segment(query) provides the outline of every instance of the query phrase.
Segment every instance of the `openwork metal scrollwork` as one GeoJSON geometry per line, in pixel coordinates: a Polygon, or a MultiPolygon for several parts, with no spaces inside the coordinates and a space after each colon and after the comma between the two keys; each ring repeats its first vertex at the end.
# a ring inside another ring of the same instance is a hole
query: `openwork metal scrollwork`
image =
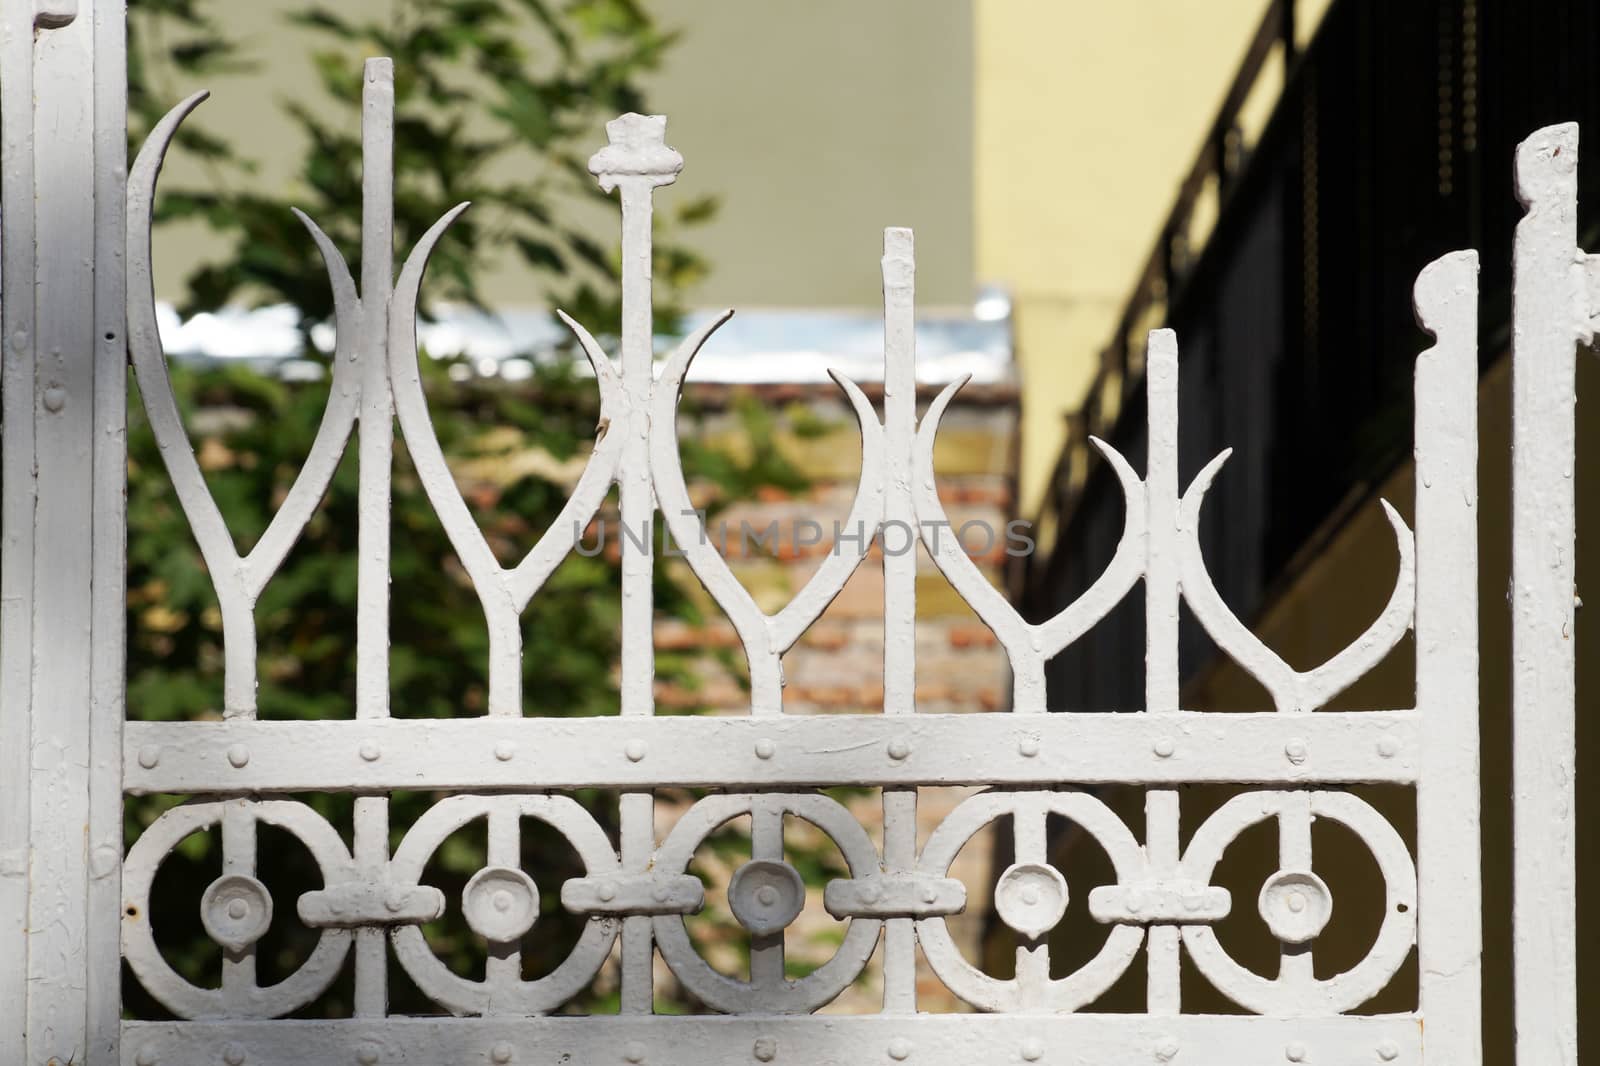
{"type": "MultiPolygon", "coordinates": [[[[1470,591],[1428,569],[1429,553],[1474,536],[1476,257],[1446,256],[1418,280],[1416,306],[1437,341],[1419,360],[1415,537],[1390,505],[1400,564],[1387,607],[1350,647],[1313,671],[1296,671],[1247,629],[1211,584],[1197,536],[1202,502],[1227,452],[1179,495],[1177,454],[1178,356],[1176,336],[1151,332],[1148,359],[1148,462],[1143,476],[1105,442],[1096,442],[1125,496],[1124,528],[1111,563],[1072,605],[1038,623],[1025,621],[950,537],[933,464],[939,427],[962,383],[938,394],[919,422],[914,350],[914,253],[910,231],[884,234],[885,379],[882,417],[857,383],[835,376],[860,425],[861,470],[849,522],[874,535],[897,528],[918,541],[1005,648],[1015,677],[1009,714],[970,716],[917,713],[915,553],[885,553],[885,713],[822,718],[784,715],[783,656],[827,608],[869,553],[870,535],[832,554],[786,607],[763,612],[705,533],[692,507],[678,451],[677,407],[690,365],[727,315],[685,339],[657,370],[651,340],[649,268],[652,195],[676,179],[682,158],[665,144],[665,119],[627,114],[590,163],[605,190],[619,190],[622,211],[624,329],[614,358],[582,325],[565,316],[593,370],[604,429],[562,514],[513,568],[498,562],[464,501],[431,426],[414,329],[428,256],[466,204],[452,209],[419,242],[391,282],[392,75],[386,60],[367,66],[367,229],[360,291],[330,240],[304,215],[335,292],[336,344],[331,399],[312,452],[265,536],[241,557],[210,495],[177,414],[153,311],[148,223],[165,146],[201,98],[194,96],[160,123],[132,171],[129,187],[133,367],[166,464],[222,602],[226,641],[225,721],[212,723],[129,723],[124,776],[132,793],[165,792],[209,797],[174,808],[150,826],[128,855],[123,952],[143,985],[181,1020],[276,1019],[293,1013],[325,990],[353,953],[356,1016],[347,1022],[286,1021],[225,1031],[193,1022],[129,1023],[138,1054],[207,1054],[237,1041],[251,1063],[314,1047],[308,1034],[355,1043],[364,1061],[520,1061],[519,1047],[578,1062],[649,1060],[657,952],[673,976],[711,1010],[758,1019],[811,1013],[833,1001],[862,971],[882,943],[885,1014],[848,1031],[878,1043],[850,1061],[976,1062],[970,1032],[1010,1042],[984,1061],[1042,1061],[1075,1013],[1089,1010],[1144,951],[1148,971],[1146,1015],[1077,1015],[1075,1040],[1172,1059],[1179,1036],[1207,1062],[1257,1026],[1271,1039],[1310,1033],[1329,1061],[1417,1061],[1419,1029],[1413,1016],[1346,1016],[1384,988],[1419,941],[1426,963],[1452,877],[1478,876],[1455,857],[1471,833],[1433,800],[1440,785],[1475,768],[1475,748],[1461,740],[1460,672],[1431,634],[1473,609],[1470,591]],[[524,717],[519,618],[615,484],[627,529],[647,528],[657,514],[737,632],[751,675],[750,715],[712,719],[654,719],[649,548],[624,537],[621,696],[617,716],[559,721],[524,717]],[[319,502],[353,432],[361,453],[362,563],[356,709],[348,722],[257,723],[253,605],[319,502]],[[489,634],[488,717],[412,723],[390,719],[387,706],[387,526],[393,420],[481,603],[489,634]],[[1108,713],[1050,714],[1045,665],[1143,584],[1147,608],[1146,706],[1108,713]],[[205,894],[204,926],[226,950],[220,989],[190,986],[164,964],[147,920],[149,890],[161,860],[188,834],[221,825],[225,875],[205,894]],[[1387,895],[1378,943],[1347,973],[1318,979],[1311,950],[1336,904],[1310,853],[1310,823],[1324,817],[1354,830],[1376,859],[1387,895]],[[949,875],[960,849],[987,825],[1009,817],[1016,861],[996,879],[997,915],[1018,937],[1015,977],[1000,979],[961,956],[946,920],[968,907],[969,888],[949,875]],[[737,817],[752,819],[752,857],[734,875],[729,906],[752,940],[747,980],[721,974],[695,951],[684,921],[705,905],[689,863],[708,835],[737,817]],[[1280,973],[1265,977],[1227,955],[1211,928],[1246,900],[1211,881],[1224,850],[1250,825],[1276,820],[1281,862],[1257,900],[1262,919],[1282,945],[1280,973]],[[844,926],[834,958],[803,978],[785,974],[784,931],[799,913],[805,885],[784,856],[785,816],[813,822],[844,856],[849,875],[825,887],[826,910],[844,926]],[[550,975],[523,980],[518,952],[522,938],[539,936],[540,889],[525,868],[518,828],[524,818],[547,822],[579,855],[584,873],[559,887],[560,905],[588,920],[572,953],[550,975]],[[1275,710],[1239,715],[1198,715],[1180,708],[1177,626],[1182,601],[1220,647],[1270,692],[1275,710]],[[1417,707],[1361,714],[1322,709],[1416,627],[1417,707]],[[272,900],[255,871],[255,825],[294,832],[315,857],[326,883],[297,900],[272,900]],[[919,1042],[916,948],[953,993],[980,1011],[1015,1016],[1016,1027],[962,1030],[962,1037],[919,1042]],[[293,912],[322,939],[299,971],[276,987],[254,984],[253,948],[272,912],[293,912]],[[453,831],[488,822],[488,865],[447,901],[422,880],[430,857],[453,831]],[[454,975],[431,950],[421,927],[454,904],[491,948],[481,981],[454,975]],[[1075,822],[1110,857],[1112,884],[1084,885],[1053,862],[1046,821],[1075,822]],[[388,1017],[383,975],[391,953],[426,996],[452,1015],[485,1016],[480,1029],[388,1017]],[[1071,905],[1109,927],[1104,946],[1083,967],[1051,976],[1049,937],[1071,905]],[[1363,781],[1416,788],[1420,864],[1375,808],[1340,790],[1363,781]],[[623,1015],[614,1026],[552,1016],[593,980],[615,949],[623,1015]],[[1222,994],[1263,1019],[1185,1016],[1178,976],[1183,951],[1222,994]],[[1192,781],[1237,785],[1242,791],[1181,842],[1178,786],[1192,781]],[[304,805],[258,795],[349,790],[357,795],[352,846],[304,805]],[[916,789],[961,783],[989,787],[967,799],[918,846],[916,789]],[[398,789],[452,792],[409,828],[391,858],[387,794],[398,789]],[[882,789],[883,843],[823,793],[831,785],[882,789]],[[562,792],[597,787],[621,793],[619,839],[562,792]],[[658,839],[655,788],[712,789],[658,839]],[[1142,835],[1090,787],[1121,785],[1147,791],[1142,835]]],[[[717,1048],[706,1060],[838,1062],[816,1029],[692,1028],[717,1048]]]]}

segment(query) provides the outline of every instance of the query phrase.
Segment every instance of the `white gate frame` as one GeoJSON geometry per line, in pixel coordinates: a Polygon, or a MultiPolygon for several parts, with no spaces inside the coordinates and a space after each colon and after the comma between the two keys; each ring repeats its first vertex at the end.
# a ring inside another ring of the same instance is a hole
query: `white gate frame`
{"type": "Polygon", "coordinates": [[[0,925],[0,1063],[115,1062],[120,1022],[121,777],[124,682],[126,319],[123,272],[126,132],[125,12],[121,0],[5,0],[0,5],[0,107],[3,111],[3,273],[3,533],[0,543],[0,925]]]}
{"type": "MultiPolygon", "coordinates": [[[[841,377],[863,428],[863,469],[852,521],[913,531],[1006,648],[1016,680],[1009,715],[926,715],[914,709],[915,557],[886,553],[884,715],[817,718],[783,716],[781,661],[867,552],[835,554],[786,610],[761,613],[699,531],[677,461],[677,390],[709,326],[653,374],[650,329],[650,201],[682,166],[658,119],[624,116],[590,166],[622,202],[624,323],[619,367],[577,323],[610,426],[560,522],[516,569],[501,569],[483,543],[438,451],[417,376],[413,313],[428,253],[460,208],[432,229],[392,281],[392,70],[380,59],[366,67],[364,266],[359,292],[336,249],[306,220],[328,263],[339,315],[334,398],[299,481],[253,554],[240,559],[186,447],[150,311],[149,212],[164,145],[198,97],[168,116],[137,165],[124,214],[125,50],[122,0],[0,0],[0,106],[3,110],[4,533],[0,601],[0,1064],[517,1062],[927,1064],[1157,1060],[1217,1064],[1378,1061],[1463,1066],[1481,1063],[1476,581],[1477,258],[1454,252],[1424,269],[1414,290],[1418,320],[1436,339],[1416,364],[1416,539],[1391,508],[1401,565],[1390,603],[1360,640],[1316,670],[1295,672],[1240,623],[1213,589],[1197,540],[1201,504],[1226,452],[1180,494],[1176,468],[1177,337],[1152,332],[1148,364],[1150,459],[1143,479],[1103,444],[1127,496],[1126,531],[1112,564],[1084,597],[1047,623],[1024,623],[949,538],[926,533],[944,517],[931,467],[937,426],[959,383],[916,420],[911,233],[885,232],[885,417],[841,377]],[[753,676],[749,718],[654,718],[650,553],[624,539],[622,713],[592,720],[523,718],[517,618],[615,480],[630,530],[657,511],[743,640],[753,676]],[[173,481],[217,585],[228,652],[222,723],[124,723],[125,349],[129,349],[173,481]],[[316,505],[352,430],[360,433],[361,523],[357,706],[346,722],[255,722],[253,604],[316,505]],[[491,637],[489,717],[439,721],[388,719],[387,542],[392,414],[484,607],[491,637]],[[157,862],[186,833],[215,823],[224,835],[224,873],[203,904],[209,931],[227,948],[221,990],[194,989],[164,967],[143,913],[157,862]],[[1047,714],[1044,665],[1144,581],[1148,623],[1147,704],[1132,714],[1047,714]],[[1344,822],[1370,846],[1387,883],[1385,919],[1372,954],[1345,975],[1316,979],[1310,951],[1332,900],[1311,868],[1309,823],[1318,816],[1344,822]],[[296,907],[323,940],[301,972],[269,990],[256,987],[252,947],[271,899],[255,877],[255,825],[264,821],[296,831],[316,855],[327,883],[296,907]],[[515,945],[532,914],[514,829],[521,816],[552,822],[578,847],[589,874],[562,887],[563,905],[591,919],[572,958],[546,980],[522,983],[515,945]],[[755,854],[729,898],[754,939],[749,982],[718,976],[693,953],[680,920],[703,900],[686,866],[703,834],[739,814],[752,815],[755,854]],[[1021,935],[1015,980],[998,981],[964,962],[943,925],[966,898],[946,868],[972,832],[1014,813],[1017,861],[995,890],[1000,917],[1021,935]],[[813,820],[840,844],[852,875],[827,887],[827,909],[850,924],[837,958],[803,981],[784,978],[782,930],[795,885],[782,853],[785,814],[813,820]],[[433,845],[478,816],[490,821],[490,862],[462,902],[470,923],[498,946],[481,983],[443,973],[417,928],[446,902],[418,879],[433,845]],[[1089,893],[1090,912],[1113,929],[1100,956],[1073,976],[1052,980],[1043,935],[1067,900],[1041,833],[1046,813],[1066,813],[1101,841],[1118,879],[1089,893]],[[1276,980],[1230,960],[1208,925],[1237,904],[1208,878],[1231,839],[1267,819],[1279,823],[1280,865],[1257,904],[1284,949],[1276,980]],[[1205,716],[1179,708],[1176,630],[1180,599],[1275,701],[1271,713],[1205,716]],[[1416,709],[1316,712],[1416,628],[1416,709]],[[1377,812],[1336,787],[1360,781],[1415,786],[1419,803],[1416,859],[1377,812]],[[882,929],[886,961],[882,1015],[811,1018],[874,953],[882,929]],[[622,1014],[601,1019],[550,1016],[588,981],[614,943],[621,943],[622,1014]],[[1178,784],[1205,781],[1264,787],[1226,803],[1180,852],[1178,784]],[[886,840],[881,856],[852,819],[810,789],[837,783],[882,786],[886,840]],[[122,860],[123,791],[216,795],[169,811],[122,860]],[[355,1018],[328,1022],[278,1020],[335,976],[354,953],[355,1018]],[[1145,1015],[1079,1014],[1144,949],[1150,975],[1145,1015]],[[962,806],[917,851],[916,788],[952,783],[995,786],[962,806]],[[454,1019],[388,1017],[384,973],[391,947],[403,966],[454,1019]],[[1420,1010],[1398,1016],[1347,1015],[1386,983],[1417,945],[1420,1010]],[[1183,1015],[1177,983],[1181,952],[1251,1016],[1183,1015]],[[358,792],[353,848],[300,804],[256,797],[305,790],[358,792]],[[720,1016],[651,1017],[656,952],[720,1016]],[[472,790],[437,804],[388,855],[388,789],[472,790]],[[1047,789],[1102,783],[1149,785],[1144,841],[1087,793],[1047,789]],[[945,985],[988,1015],[918,1016],[913,965],[919,947],[945,985]],[[655,838],[652,789],[666,785],[732,789],[695,805],[665,841],[655,838]],[[620,848],[558,792],[581,786],[623,792],[620,848]],[[182,1022],[120,1021],[121,958],[182,1022]]],[[[1600,263],[1575,246],[1576,127],[1540,130],[1517,153],[1519,189],[1529,211],[1516,244],[1514,585],[1517,989],[1519,1062],[1575,1066],[1573,743],[1574,349],[1600,310],[1600,263]]]]}

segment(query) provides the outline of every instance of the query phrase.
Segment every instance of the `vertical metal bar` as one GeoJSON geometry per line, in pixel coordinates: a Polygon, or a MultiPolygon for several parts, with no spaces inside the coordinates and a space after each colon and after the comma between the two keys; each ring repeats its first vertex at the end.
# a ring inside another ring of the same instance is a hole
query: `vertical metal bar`
{"type": "Polygon", "coordinates": [[[4,437],[0,457],[3,468],[3,500],[0,504],[0,781],[0,867],[0,953],[10,964],[0,967],[0,1062],[26,1062],[25,1017],[27,1006],[30,815],[29,788],[32,700],[32,618],[35,480],[34,469],[34,280],[33,11],[31,3],[0,3],[0,181],[3,264],[0,268],[0,330],[5,348],[0,364],[0,399],[4,437]]]}
{"type": "MultiPolygon", "coordinates": [[[[1042,791],[1030,791],[1018,794],[1013,809],[1013,840],[1014,862],[1019,865],[1030,864],[1041,865],[1049,863],[1048,823],[1048,794],[1042,791]]],[[[1015,979],[1019,989],[1019,1007],[1024,1010],[1041,1010],[1049,1003],[1050,961],[1047,932],[1031,939],[1019,933],[1015,954],[1015,979]]]]}
{"type": "MultiPolygon", "coordinates": [[[[1178,346],[1175,331],[1164,329],[1149,333],[1146,363],[1147,422],[1146,504],[1147,532],[1145,579],[1146,608],[1146,712],[1175,713],[1180,705],[1179,624],[1180,568],[1178,549],[1178,346]]],[[[1178,1014],[1180,999],[1179,927],[1151,926],[1148,935],[1147,970],[1147,1009],[1154,1014],[1178,1014]]],[[[1154,877],[1165,878],[1177,876],[1179,798],[1175,791],[1152,791],[1146,796],[1147,846],[1154,877]]]]}
{"type": "MultiPolygon", "coordinates": [[[[389,604],[393,422],[393,402],[388,373],[388,311],[393,292],[393,189],[394,79],[392,59],[376,58],[365,62],[363,84],[363,226],[362,230],[361,401],[359,420],[357,686],[357,718],[369,719],[389,717],[389,604]]],[[[362,927],[355,931],[355,1014],[362,1017],[380,1017],[387,1013],[387,931],[381,927],[362,927]]],[[[354,861],[370,877],[379,879],[388,860],[388,798],[364,795],[353,802],[354,861]]]]}
{"type": "Polygon", "coordinates": [[[1569,124],[1540,129],[1518,147],[1516,161],[1517,193],[1527,210],[1514,239],[1512,494],[1512,653],[1514,837],[1513,945],[1517,1060],[1524,1066],[1576,1066],[1576,1035],[1575,704],[1574,617],[1576,344],[1587,320],[1576,236],[1578,126],[1569,124]]]}
{"type": "MultiPolygon", "coordinates": [[[[781,806],[769,798],[758,797],[752,805],[752,860],[780,862],[784,859],[784,812],[781,806]]],[[[772,934],[751,934],[749,976],[751,984],[775,994],[781,988],[785,975],[785,955],[784,932],[780,930],[772,934]]]]}
{"type": "Polygon", "coordinates": [[[1180,565],[1178,550],[1178,350],[1175,332],[1165,329],[1149,333],[1146,379],[1147,383],[1148,453],[1146,475],[1146,498],[1148,539],[1145,581],[1146,605],[1146,711],[1168,713],[1179,710],[1180,686],[1178,643],[1180,565]]]}
{"type": "MultiPolygon", "coordinates": [[[[1279,869],[1286,871],[1312,871],[1312,853],[1310,793],[1305,791],[1284,793],[1284,801],[1278,816],[1279,846],[1279,869]]],[[[1280,942],[1280,968],[1278,978],[1280,982],[1303,989],[1314,981],[1313,942],[1298,944],[1280,942]]]]}
{"type": "Polygon", "coordinates": [[[1477,460],[1477,273],[1477,253],[1460,251],[1430,264],[1417,279],[1414,301],[1418,321],[1438,342],[1418,357],[1415,382],[1417,701],[1423,732],[1417,802],[1418,815],[1420,1008],[1427,1025],[1423,1060],[1430,1066],[1477,1066],[1482,1061],[1481,1014],[1481,891],[1479,811],[1477,460]]]}
{"type": "MultiPolygon", "coordinates": [[[[915,324],[915,250],[912,230],[892,227],[884,232],[882,267],[885,308],[885,376],[884,399],[886,463],[884,524],[881,533],[884,562],[884,714],[890,716],[915,714],[915,647],[918,526],[913,496],[913,443],[916,431],[915,324]]],[[[915,924],[912,918],[892,918],[885,921],[885,1012],[915,1012],[915,924]]],[[[917,794],[915,788],[883,790],[885,867],[892,872],[915,868],[917,794]]]]}
{"type": "MultiPolygon", "coordinates": [[[[1151,925],[1148,931],[1147,972],[1147,1012],[1153,1015],[1174,1016],[1180,1013],[1180,927],[1176,925],[1151,925]]],[[[1146,796],[1146,846],[1151,876],[1159,882],[1177,880],[1180,851],[1180,817],[1179,792],[1172,790],[1152,790],[1146,796]]]]}
{"type": "MultiPolygon", "coordinates": [[[[622,214],[622,378],[629,409],[626,426],[611,428],[626,434],[619,474],[622,568],[621,715],[627,717],[653,715],[653,528],[655,508],[650,455],[650,399],[653,387],[652,221],[654,188],[673,183],[682,165],[682,157],[665,144],[665,117],[628,114],[607,124],[609,144],[590,159],[589,168],[605,191],[620,187],[622,214]]],[[[653,1011],[653,956],[652,921],[646,914],[623,918],[621,1012],[645,1015],[653,1011]]],[[[621,796],[621,861],[625,873],[648,872],[654,851],[654,794],[642,791],[621,796]]],[[[629,742],[627,758],[637,761],[648,756],[641,742],[629,742]]]]}
{"type": "MultiPolygon", "coordinates": [[[[653,543],[654,501],[650,472],[648,411],[653,369],[652,248],[652,185],[631,181],[622,184],[623,256],[622,365],[630,412],[620,472],[621,565],[622,569],[621,713],[625,716],[653,716],[653,543]]],[[[652,974],[653,955],[651,922],[647,917],[633,916],[623,919],[623,1011],[649,1014],[653,1009],[652,974]]],[[[653,824],[653,798],[647,793],[625,796],[621,815],[624,821],[623,864],[630,873],[647,870],[654,834],[642,829],[653,824]]]]}
{"type": "MultiPolygon", "coordinates": [[[[254,877],[257,871],[257,825],[250,800],[230,800],[224,808],[221,823],[222,847],[222,876],[254,877]]],[[[249,1004],[257,992],[256,944],[252,943],[239,950],[223,949],[221,984],[228,1009],[241,1016],[247,1016],[249,1004]]]]}
{"type": "Polygon", "coordinates": [[[121,869],[123,834],[122,763],[126,684],[126,430],[128,381],[126,251],[127,115],[126,0],[93,0],[95,124],[95,279],[92,538],[91,733],[89,848],[86,1066],[113,1066],[120,1061],[121,1001],[121,869]]]}
{"type": "Polygon", "coordinates": [[[91,750],[92,615],[95,333],[96,257],[95,57],[94,10],[85,3],[84,10],[62,10],[35,43],[32,129],[49,135],[35,138],[33,157],[34,238],[33,291],[22,298],[34,300],[34,475],[36,479],[31,610],[33,642],[29,794],[32,845],[28,864],[27,1063],[82,1061],[87,1057],[88,845],[91,750]]]}
{"type": "MultiPolygon", "coordinates": [[[[486,965],[485,979],[490,991],[486,1015],[502,1015],[516,1011],[516,988],[521,979],[522,964],[519,940],[491,943],[486,965]]],[[[513,798],[497,800],[488,815],[487,863],[492,866],[520,868],[520,813],[513,798]]]]}

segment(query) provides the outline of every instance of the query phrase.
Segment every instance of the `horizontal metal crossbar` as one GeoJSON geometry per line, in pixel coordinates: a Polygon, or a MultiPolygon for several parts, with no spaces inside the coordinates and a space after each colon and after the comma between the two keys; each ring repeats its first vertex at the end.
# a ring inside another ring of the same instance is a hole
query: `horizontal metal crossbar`
{"type": "Polygon", "coordinates": [[[797,1025],[792,1017],[751,1016],[633,1017],[624,1016],[455,1019],[394,1018],[345,1021],[124,1022],[123,1063],[244,1062],[254,1066],[342,1066],[348,1063],[399,1064],[568,1063],[578,1066],[749,1066],[753,1061],[812,1066],[894,1066],[983,1066],[990,1063],[1111,1064],[1133,1061],[1174,1062],[1189,1066],[1281,1066],[1286,1062],[1418,1064],[1421,1060],[1421,1020],[1411,1015],[1293,1018],[1199,1015],[1164,1017],[1124,1015],[922,1015],[906,1016],[819,1016],[797,1025]],[[1129,1050],[1148,1048],[1144,1060],[1129,1060],[1129,1050]]]}
{"type": "Polygon", "coordinates": [[[303,722],[247,721],[127,724],[124,785],[129,793],[284,793],[312,791],[454,790],[690,787],[751,788],[856,784],[892,786],[963,784],[1028,785],[1215,782],[1297,784],[1364,782],[1410,784],[1418,777],[1419,723],[1415,710],[1300,714],[1100,713],[1035,715],[793,716],[778,718],[559,718],[389,719],[303,722]]]}

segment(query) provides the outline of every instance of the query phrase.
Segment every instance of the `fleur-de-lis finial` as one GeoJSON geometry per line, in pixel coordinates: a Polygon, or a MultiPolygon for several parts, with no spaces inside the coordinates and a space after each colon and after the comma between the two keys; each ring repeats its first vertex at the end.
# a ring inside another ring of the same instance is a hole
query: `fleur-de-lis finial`
{"type": "Polygon", "coordinates": [[[683,166],[683,157],[665,143],[666,116],[660,115],[649,116],[629,113],[607,123],[608,145],[596,152],[589,162],[589,169],[604,190],[610,192],[626,178],[643,178],[651,188],[673,183],[683,166]]]}

